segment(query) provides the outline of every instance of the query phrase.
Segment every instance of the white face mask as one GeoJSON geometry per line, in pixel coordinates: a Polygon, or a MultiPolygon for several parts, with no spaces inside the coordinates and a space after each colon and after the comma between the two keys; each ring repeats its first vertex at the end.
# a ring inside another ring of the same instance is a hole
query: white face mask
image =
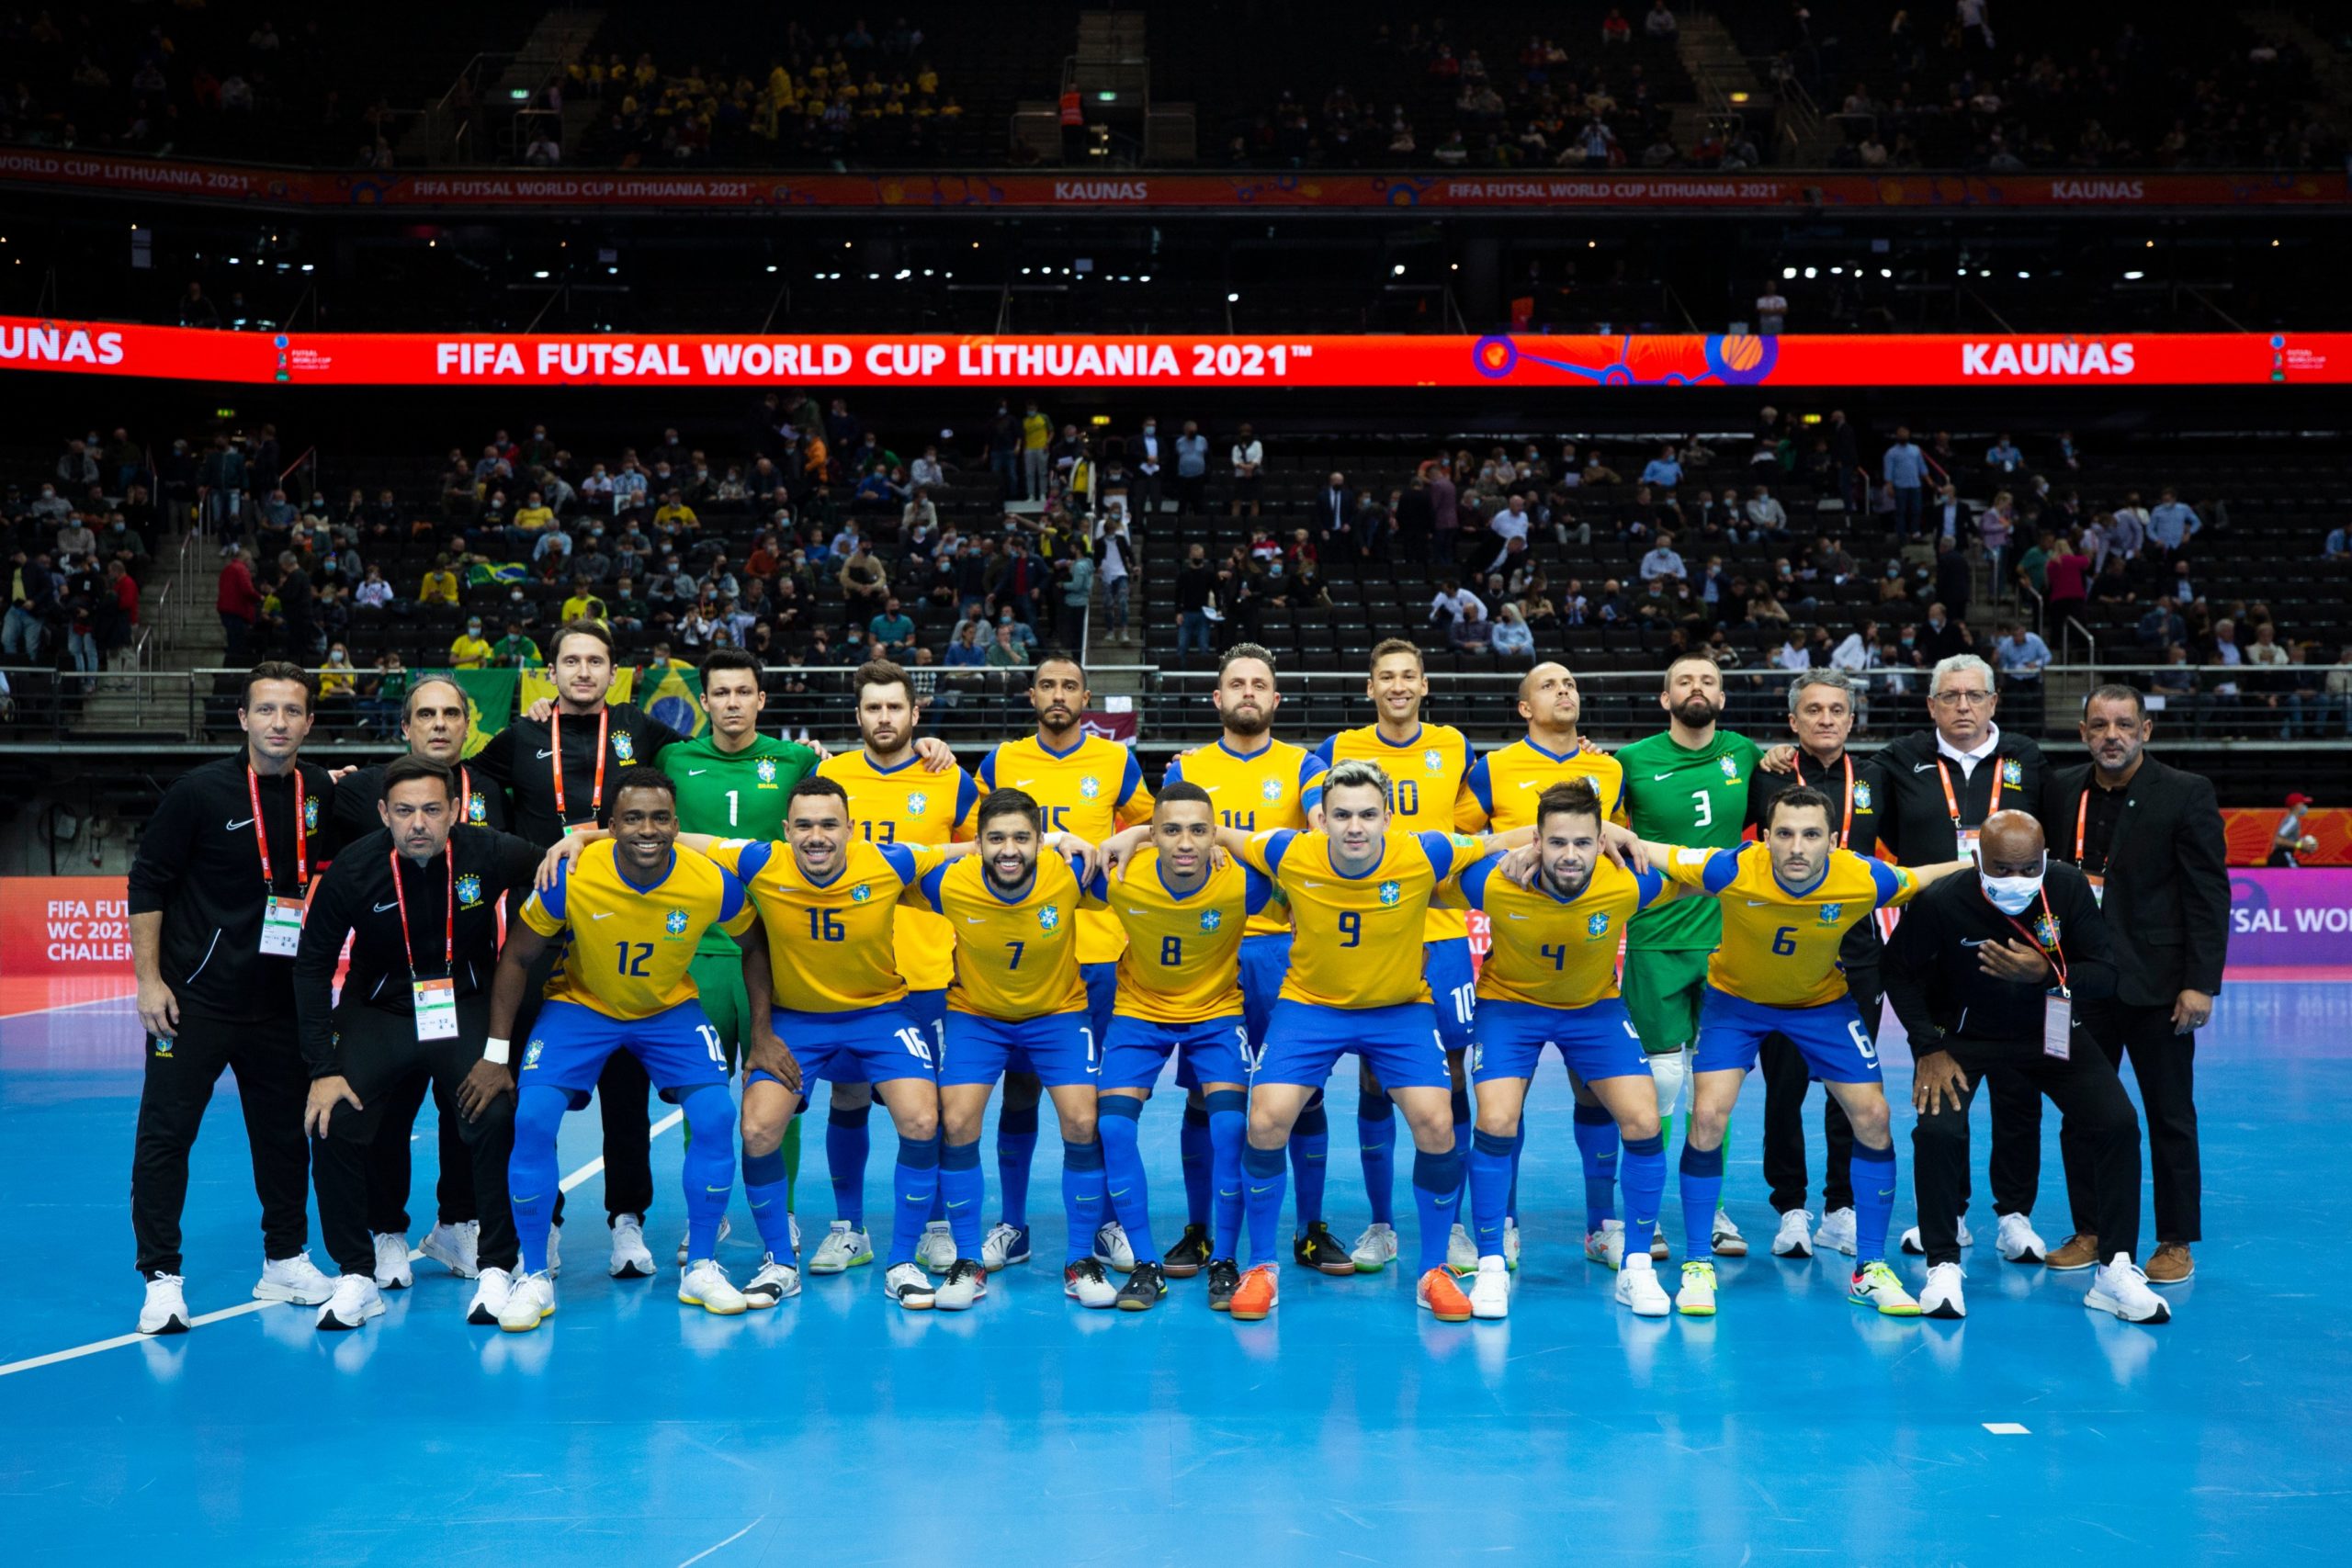
{"type": "Polygon", "coordinates": [[[2041,892],[2047,863],[2046,851],[2042,862],[2043,869],[2030,876],[1996,877],[1980,873],[1980,882],[1986,898],[2004,913],[2014,916],[2022,913],[2033,904],[2041,892]]]}

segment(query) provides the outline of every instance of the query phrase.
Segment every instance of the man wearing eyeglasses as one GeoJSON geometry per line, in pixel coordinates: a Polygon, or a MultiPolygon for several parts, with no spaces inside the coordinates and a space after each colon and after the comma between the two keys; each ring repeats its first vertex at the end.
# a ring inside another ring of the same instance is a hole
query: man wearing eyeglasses
{"type": "MultiPolygon", "coordinates": [[[[1961,858],[1976,860],[1979,829],[1996,811],[2020,811],[2039,817],[2048,765],[2035,739],[1998,726],[1995,671],[1983,658],[1962,653],[1941,659],[1931,671],[1928,703],[1932,728],[1892,741],[1877,759],[1889,797],[1880,805],[1879,841],[1902,865],[1917,867],[1961,858]]],[[[1989,1170],[1998,1224],[1999,1256],[2013,1263],[2041,1264],[2047,1249],[2030,1222],[2040,1178],[2041,1101],[2034,1083],[2012,1071],[1996,1068],[1987,1077],[1993,1133],[1989,1170]]],[[[1921,1254],[1917,1226],[1901,1238],[1905,1253],[1921,1254]]],[[[1958,1236],[1964,1248],[1972,1240],[1963,1224],[1958,1236]]]]}

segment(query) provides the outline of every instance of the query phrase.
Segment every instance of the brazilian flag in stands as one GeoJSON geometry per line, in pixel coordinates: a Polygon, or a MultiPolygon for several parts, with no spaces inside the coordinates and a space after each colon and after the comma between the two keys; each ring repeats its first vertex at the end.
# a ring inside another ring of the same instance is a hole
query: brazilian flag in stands
{"type": "Polygon", "coordinates": [[[639,705],[650,716],[680,735],[691,739],[704,734],[709,723],[701,700],[699,671],[673,660],[666,667],[649,666],[637,682],[639,705]]]}
{"type": "MultiPolygon", "coordinates": [[[[487,669],[430,672],[455,682],[467,694],[469,711],[465,756],[474,755],[492,736],[543,698],[553,702],[556,693],[552,680],[544,670],[487,669]]],[[[691,667],[673,664],[667,668],[617,671],[608,699],[613,702],[639,701],[646,711],[685,738],[703,734],[708,724],[701,702],[698,672],[691,667]]]]}
{"type": "Polygon", "coordinates": [[[468,566],[467,583],[469,587],[491,584],[521,583],[528,581],[528,572],[525,563],[509,561],[505,562],[477,562],[468,566]]]}

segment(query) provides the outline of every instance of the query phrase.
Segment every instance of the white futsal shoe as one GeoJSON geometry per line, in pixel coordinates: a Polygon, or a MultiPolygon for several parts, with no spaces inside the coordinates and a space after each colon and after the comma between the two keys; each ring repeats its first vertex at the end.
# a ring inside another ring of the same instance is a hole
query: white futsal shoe
{"type": "Polygon", "coordinates": [[[1627,1258],[1617,1275],[1613,1294],[1617,1303],[1627,1307],[1638,1317],[1666,1317],[1673,1311],[1673,1303],[1659,1283],[1654,1261],[1645,1253],[1627,1258]]]}
{"type": "Polygon", "coordinates": [[[138,1332],[150,1336],[189,1332],[192,1318],[184,1298],[184,1279],[180,1275],[155,1273],[146,1280],[144,1298],[138,1322],[138,1332]]]}
{"type": "Polygon", "coordinates": [[[1964,1319],[1966,1313],[1963,1287],[1964,1270],[1959,1263],[1931,1264],[1918,1303],[1922,1316],[1947,1320],[1964,1319]]]}
{"type": "Polygon", "coordinates": [[[2169,1321],[2170,1305],[2149,1287],[2144,1272],[2127,1256],[2120,1252],[2098,1269],[2085,1302],[2086,1308],[2108,1312],[2127,1323],[2157,1324],[2169,1321]]]}
{"type": "Polygon", "coordinates": [[[1812,1256],[1813,1245],[1811,1227],[1814,1216],[1810,1213],[1800,1208],[1782,1213],[1771,1247],[1772,1254],[1780,1258],[1808,1258],[1812,1256]]]}
{"type": "Polygon", "coordinates": [[[514,1287],[514,1277],[504,1269],[494,1267],[479,1270],[476,1290],[468,1309],[467,1320],[469,1325],[487,1326],[498,1324],[514,1287]]]}
{"type": "Polygon", "coordinates": [[[1858,1244],[1858,1230],[1855,1211],[1849,1206],[1833,1210],[1825,1214],[1812,1240],[1815,1248],[1833,1251],[1850,1257],[1856,1254],[1858,1244]]]}
{"type": "Polygon", "coordinates": [[[651,1278],[657,1270],[654,1260],[643,1239],[641,1215],[622,1214],[614,1218],[610,1225],[611,1247],[608,1273],[614,1279],[651,1278]]]}
{"type": "Polygon", "coordinates": [[[367,1320],[383,1315],[387,1309],[376,1280],[365,1275],[341,1275],[330,1300],[321,1307],[315,1325],[322,1332],[358,1329],[367,1320]]]}
{"type": "Polygon", "coordinates": [[[1507,1259],[1498,1257],[1480,1258],[1468,1295],[1473,1317],[1496,1321],[1508,1316],[1510,1291],[1510,1274],[1507,1259]]]}
{"type": "Polygon", "coordinates": [[[678,1299],[682,1304],[697,1305],[717,1315],[736,1315],[744,1313],[750,1304],[745,1293],[734,1286],[723,1268],[715,1259],[706,1258],[690,1263],[679,1285],[678,1299]]]}
{"type": "Polygon", "coordinates": [[[916,1260],[928,1273],[944,1274],[952,1268],[956,1257],[956,1249],[950,1224],[944,1221],[933,1221],[927,1223],[917,1250],[916,1260]]]}
{"type": "Polygon", "coordinates": [[[335,1293],[335,1282],[314,1266],[305,1251],[285,1259],[266,1260],[262,1275],[251,1292],[254,1299],[313,1306],[324,1304],[335,1293]]]}
{"type": "Polygon", "coordinates": [[[1392,1224],[1373,1223],[1356,1238],[1351,1252],[1351,1260],[1358,1273],[1378,1273],[1398,1258],[1398,1242],[1392,1224]]]}
{"type": "Polygon", "coordinates": [[[532,1331],[557,1310],[554,1282],[548,1273],[523,1275],[514,1280],[504,1305],[498,1314],[498,1323],[503,1331],[513,1333],[532,1331]]]}
{"type": "Polygon", "coordinates": [[[454,1225],[436,1224],[418,1247],[424,1256],[445,1266],[455,1277],[475,1279],[481,1272],[478,1260],[479,1224],[477,1220],[454,1225]]]}
{"type": "Polygon", "coordinates": [[[2003,1260],[2019,1264],[2037,1265],[2042,1262],[2048,1249],[2044,1242],[2035,1230],[2029,1216],[2018,1213],[1999,1216],[1996,1236],[1996,1248],[2003,1260]]]}
{"type": "Polygon", "coordinates": [[[407,1289],[414,1284],[407,1235],[375,1232],[372,1236],[374,1250],[373,1283],[380,1290],[407,1289]]]}

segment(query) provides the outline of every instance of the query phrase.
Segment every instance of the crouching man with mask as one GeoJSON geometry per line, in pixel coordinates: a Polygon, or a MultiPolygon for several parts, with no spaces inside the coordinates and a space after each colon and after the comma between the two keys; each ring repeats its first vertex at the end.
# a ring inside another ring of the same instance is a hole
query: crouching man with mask
{"type": "Polygon", "coordinates": [[[2164,1323],[2170,1313],[2137,1265],[2141,1172],[2139,1121],[2112,1065],[2081,1024],[2082,1004],[2110,997],[2118,985],[2108,930],[2086,878],[2075,866],[2049,863],[2041,824],[2021,811],[2003,810],[1982,824],[1976,876],[1951,876],[1923,893],[1905,912],[1884,955],[1883,979],[1888,998],[1909,1037],[1914,1059],[1916,1198],[1929,1272],[1919,1300],[1924,1316],[1958,1319],[1966,1313],[1955,1220],[1969,1156],[1969,1106],[1979,1080],[1989,1068],[2008,1068],[2031,1082],[2058,1107],[2070,1134],[2093,1152],[2095,1197],[2104,1258],[2095,1275],[2085,1305],[2134,1323],[2164,1323]]]}

